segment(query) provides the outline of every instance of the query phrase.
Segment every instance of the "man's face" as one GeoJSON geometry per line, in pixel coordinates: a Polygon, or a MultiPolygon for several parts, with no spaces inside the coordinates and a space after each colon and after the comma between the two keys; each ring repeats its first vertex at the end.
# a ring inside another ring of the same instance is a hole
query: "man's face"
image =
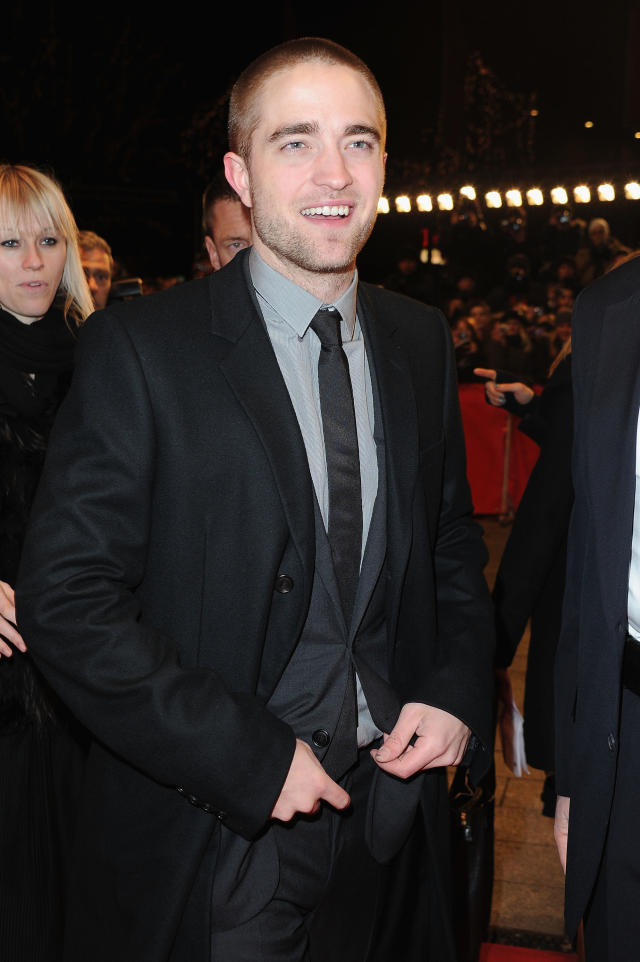
{"type": "Polygon", "coordinates": [[[251,152],[247,163],[234,153],[225,155],[226,175],[246,205],[252,208],[253,243],[265,261],[303,287],[313,287],[318,275],[352,273],[357,256],[372,230],[384,179],[384,120],[374,93],[361,75],[348,67],[311,62],[279,71],[266,80],[258,95],[257,113],[260,118],[251,140],[251,152]]]}
{"type": "Polygon", "coordinates": [[[205,236],[205,244],[213,270],[217,270],[229,263],[239,251],[251,245],[251,222],[249,209],[239,201],[228,200],[223,198],[215,202],[210,210],[208,218],[212,236],[205,236]]]}
{"type": "Polygon", "coordinates": [[[81,249],[80,253],[82,266],[88,283],[94,306],[97,310],[106,307],[111,285],[111,273],[109,257],[106,252],[97,248],[81,249]]]}

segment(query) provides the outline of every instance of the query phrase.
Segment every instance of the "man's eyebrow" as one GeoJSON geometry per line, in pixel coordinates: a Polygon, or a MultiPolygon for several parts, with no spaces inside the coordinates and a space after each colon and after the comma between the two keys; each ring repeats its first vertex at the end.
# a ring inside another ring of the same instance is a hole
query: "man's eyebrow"
{"type": "Polygon", "coordinates": [[[317,134],[319,130],[319,126],[317,122],[301,122],[280,127],[269,136],[268,142],[272,143],[284,137],[299,135],[312,135],[317,134]]]}
{"type": "Polygon", "coordinates": [[[345,127],[345,135],[350,136],[362,134],[372,136],[377,142],[381,142],[381,135],[378,129],[365,124],[353,124],[345,127]]]}

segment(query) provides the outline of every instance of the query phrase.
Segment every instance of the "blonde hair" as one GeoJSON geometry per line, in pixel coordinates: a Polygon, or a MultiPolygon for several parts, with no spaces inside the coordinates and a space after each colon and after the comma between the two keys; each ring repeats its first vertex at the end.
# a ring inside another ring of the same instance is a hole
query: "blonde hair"
{"type": "Polygon", "coordinates": [[[66,258],[58,293],[64,295],[64,319],[71,319],[79,326],[94,309],[90,293],[81,263],[78,246],[78,230],[72,213],[58,184],[50,177],[34,168],[18,165],[0,164],[0,220],[12,228],[34,219],[42,228],[54,228],[66,241],[66,258]]]}

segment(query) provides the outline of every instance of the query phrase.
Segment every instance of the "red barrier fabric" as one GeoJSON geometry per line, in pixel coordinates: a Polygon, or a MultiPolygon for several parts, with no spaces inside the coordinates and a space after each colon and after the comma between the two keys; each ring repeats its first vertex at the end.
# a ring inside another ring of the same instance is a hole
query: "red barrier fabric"
{"type": "Polygon", "coordinates": [[[516,428],[520,419],[486,403],[483,384],[459,384],[459,394],[467,455],[467,473],[476,514],[510,517],[517,507],[539,452],[538,445],[516,428]]]}

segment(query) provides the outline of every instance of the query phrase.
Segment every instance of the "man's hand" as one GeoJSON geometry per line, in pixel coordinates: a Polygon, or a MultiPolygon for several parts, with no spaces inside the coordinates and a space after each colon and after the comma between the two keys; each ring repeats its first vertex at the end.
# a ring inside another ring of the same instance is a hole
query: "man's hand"
{"type": "Polygon", "coordinates": [[[350,797],[336,782],[331,779],[306,743],[297,740],[294,754],[287,777],[271,814],[271,818],[286,822],[291,820],[297,813],[312,814],[319,810],[321,801],[325,801],[336,809],[345,809],[350,803],[350,797]]]}
{"type": "Polygon", "coordinates": [[[464,722],[444,710],[420,703],[408,703],[402,708],[398,720],[391,733],[384,736],[384,744],[371,752],[373,759],[384,770],[404,780],[419,771],[441,766],[458,765],[463,758],[471,732],[464,722]],[[412,745],[413,735],[417,736],[412,745]]]}
{"type": "Polygon", "coordinates": [[[483,377],[488,379],[485,385],[485,393],[488,401],[494,406],[504,406],[506,400],[505,393],[512,393],[516,401],[520,404],[528,404],[535,397],[535,392],[529,387],[522,382],[506,383],[496,384],[497,371],[493,369],[474,368],[473,373],[478,376],[483,377]]]}
{"type": "Polygon", "coordinates": [[[4,582],[0,580],[0,656],[11,657],[13,652],[9,642],[22,652],[27,651],[25,643],[15,626],[16,618],[14,592],[13,588],[4,582]]]}
{"type": "Polygon", "coordinates": [[[555,840],[563,870],[566,875],[567,843],[568,838],[569,820],[570,798],[565,796],[558,796],[556,804],[554,828],[554,834],[555,840]]]}

